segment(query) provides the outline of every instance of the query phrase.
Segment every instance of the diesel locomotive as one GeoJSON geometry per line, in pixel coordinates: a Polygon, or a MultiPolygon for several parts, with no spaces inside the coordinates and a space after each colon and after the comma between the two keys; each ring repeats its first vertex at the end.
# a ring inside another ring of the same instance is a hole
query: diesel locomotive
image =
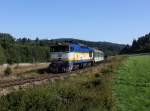
{"type": "Polygon", "coordinates": [[[88,65],[93,65],[95,63],[100,62],[104,60],[104,53],[101,51],[97,49],[92,48],[82,45],[83,44],[70,43],[64,42],[66,43],[55,43],[50,45],[50,51],[51,61],[49,67],[50,72],[56,73],[61,72],[70,72],[75,68],[73,67],[83,68],[88,65]]]}

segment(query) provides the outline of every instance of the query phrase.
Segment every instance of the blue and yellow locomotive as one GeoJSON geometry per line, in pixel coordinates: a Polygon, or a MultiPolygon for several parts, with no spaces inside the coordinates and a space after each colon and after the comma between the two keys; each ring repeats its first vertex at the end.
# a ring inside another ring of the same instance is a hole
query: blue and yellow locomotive
{"type": "Polygon", "coordinates": [[[66,72],[70,71],[69,72],[76,66],[79,66],[77,67],[82,68],[86,65],[93,65],[93,63],[103,61],[104,59],[104,53],[102,51],[85,46],[80,44],[70,43],[54,43],[56,44],[52,44],[50,47],[51,62],[50,67],[49,66],[51,72],[66,72]]]}

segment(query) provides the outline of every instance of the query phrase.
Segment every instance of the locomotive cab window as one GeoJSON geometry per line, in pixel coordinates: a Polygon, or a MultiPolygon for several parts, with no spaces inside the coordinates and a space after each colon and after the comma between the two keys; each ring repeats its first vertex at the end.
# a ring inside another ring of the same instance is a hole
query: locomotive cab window
{"type": "Polygon", "coordinates": [[[51,47],[50,48],[50,52],[69,52],[69,46],[53,46],[51,47]]]}

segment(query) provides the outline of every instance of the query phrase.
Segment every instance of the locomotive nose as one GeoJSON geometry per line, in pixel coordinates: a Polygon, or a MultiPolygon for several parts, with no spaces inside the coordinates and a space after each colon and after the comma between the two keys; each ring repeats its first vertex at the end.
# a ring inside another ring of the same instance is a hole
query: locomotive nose
{"type": "Polygon", "coordinates": [[[58,54],[58,57],[62,57],[62,53],[60,51],[58,54]]]}
{"type": "Polygon", "coordinates": [[[57,58],[58,60],[62,60],[63,59],[62,54],[63,53],[58,53],[57,58]]]}

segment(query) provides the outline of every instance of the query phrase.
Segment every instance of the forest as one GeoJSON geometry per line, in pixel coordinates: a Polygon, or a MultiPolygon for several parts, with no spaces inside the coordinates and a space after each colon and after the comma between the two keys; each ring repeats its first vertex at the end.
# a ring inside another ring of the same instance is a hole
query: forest
{"type": "Polygon", "coordinates": [[[12,64],[15,63],[23,63],[27,62],[31,63],[38,62],[46,62],[48,61],[50,57],[49,56],[49,50],[48,46],[45,42],[44,40],[39,41],[38,37],[36,40],[31,40],[28,38],[22,38],[16,39],[12,36],[9,34],[4,33],[0,33],[0,62],[1,64],[6,63],[12,64]]]}
{"type": "Polygon", "coordinates": [[[135,39],[134,39],[131,46],[130,45],[126,45],[125,47],[121,52],[121,54],[129,54],[138,53],[136,54],[141,53],[149,53],[150,51],[150,33],[145,35],[141,37],[140,36],[137,40],[135,39]]]}
{"type": "Polygon", "coordinates": [[[38,37],[34,40],[29,39],[31,38],[25,37],[17,38],[17,39],[10,34],[6,33],[0,33],[0,64],[6,63],[10,64],[17,63],[29,63],[42,62],[46,62],[50,61],[50,57],[49,46],[50,45],[52,41],[60,41],[58,42],[65,41],[72,41],[77,43],[81,43],[87,45],[87,46],[97,48],[103,51],[104,51],[105,55],[109,56],[110,55],[115,55],[119,53],[124,47],[126,45],[112,43],[106,42],[95,42],[82,40],[74,39],[54,39],[50,40],[46,39],[39,39],[38,37]]]}

